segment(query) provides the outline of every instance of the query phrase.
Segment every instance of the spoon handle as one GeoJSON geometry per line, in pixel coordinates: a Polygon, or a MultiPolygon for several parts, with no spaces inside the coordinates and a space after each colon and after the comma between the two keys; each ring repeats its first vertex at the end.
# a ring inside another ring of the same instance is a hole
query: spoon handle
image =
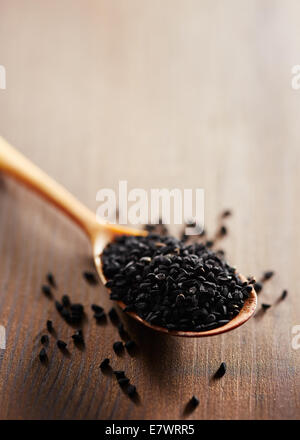
{"type": "Polygon", "coordinates": [[[97,222],[96,215],[86,207],[71,194],[62,186],[56,182],[45,173],[16,150],[5,140],[0,135],[0,170],[9,174],[38,193],[59,208],[70,217],[92,238],[99,230],[100,224],[97,222]]]}

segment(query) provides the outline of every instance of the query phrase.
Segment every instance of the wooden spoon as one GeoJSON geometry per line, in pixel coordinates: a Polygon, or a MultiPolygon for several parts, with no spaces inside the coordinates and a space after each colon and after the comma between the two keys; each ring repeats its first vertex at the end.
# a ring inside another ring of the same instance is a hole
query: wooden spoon
{"type": "MultiPolygon", "coordinates": [[[[102,268],[101,255],[106,245],[119,235],[125,235],[144,236],[148,234],[145,231],[133,229],[121,226],[98,221],[95,214],[86,207],[73,196],[63,187],[52,179],[0,137],[0,170],[9,174],[38,193],[60,209],[71,218],[83,229],[90,239],[95,266],[101,280],[105,285],[106,281],[102,268]]],[[[143,319],[133,312],[126,312],[132,317],[144,325],[154,330],[170,335],[185,337],[200,337],[217,335],[234,329],[245,323],[253,314],[255,310],[257,302],[257,296],[253,287],[249,297],[245,302],[243,307],[236,317],[223,326],[207,331],[201,332],[179,331],[170,331],[165,328],[153,325],[143,319]]],[[[120,301],[116,301],[122,310],[126,305],[120,301]]],[[[244,282],[246,280],[243,276],[239,275],[244,282]]]]}

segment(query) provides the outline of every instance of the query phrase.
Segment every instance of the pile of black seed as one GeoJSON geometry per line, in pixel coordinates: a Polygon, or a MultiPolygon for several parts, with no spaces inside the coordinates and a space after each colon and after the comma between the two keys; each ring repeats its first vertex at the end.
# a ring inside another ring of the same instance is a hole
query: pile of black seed
{"type": "Polygon", "coordinates": [[[189,245],[173,237],[151,234],[146,237],[121,236],[107,246],[102,254],[103,270],[108,281],[106,286],[111,289],[111,300],[122,300],[127,306],[125,310],[135,312],[141,317],[152,324],[164,327],[170,330],[197,331],[205,331],[224,325],[236,316],[239,312],[252,289],[252,285],[241,280],[236,273],[234,268],[228,265],[222,255],[215,253],[202,243],[194,243],[189,245]]]}

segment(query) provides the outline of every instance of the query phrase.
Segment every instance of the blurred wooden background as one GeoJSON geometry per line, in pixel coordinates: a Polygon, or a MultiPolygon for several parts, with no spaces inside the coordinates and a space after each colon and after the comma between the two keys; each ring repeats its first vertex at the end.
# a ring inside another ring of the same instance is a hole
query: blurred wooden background
{"type": "Polygon", "coordinates": [[[97,207],[96,194],[101,187],[117,188],[119,180],[127,179],[129,187],[205,188],[205,220],[208,231],[213,234],[218,213],[224,208],[231,208],[235,214],[228,222],[229,234],[222,244],[230,260],[246,275],[260,275],[263,270],[274,269],[277,275],[266,286],[259,300],[275,304],[263,317],[257,316],[244,326],[230,334],[202,340],[180,340],[159,336],[126,321],[127,328],[140,347],[137,357],[111,355],[114,367],[125,370],[139,390],[139,402],[133,402],[124,395],[113,378],[101,375],[98,366],[103,357],[111,354],[112,344],[119,336],[111,324],[96,326],[90,311],[84,329],[87,345],[83,353],[70,345],[71,357],[64,357],[51,340],[48,367],[42,366],[36,358],[40,348],[39,337],[48,318],[52,319],[60,337],[69,340],[72,330],[57,316],[52,303],[39,292],[47,270],[53,271],[59,284],[58,298],[64,293],[87,306],[95,301],[110,308],[104,288],[89,287],[82,278],[82,270],[92,267],[89,244],[79,229],[52,208],[6,177],[0,183],[0,324],[7,328],[7,349],[0,352],[0,418],[85,419],[192,418],[199,419],[272,419],[299,418],[300,350],[292,349],[292,326],[300,324],[299,268],[300,250],[300,167],[299,126],[300,92],[291,88],[291,67],[300,63],[300,8],[298,0],[212,0],[117,0],[46,0],[42,1],[0,0],[0,64],[6,66],[7,90],[0,90],[0,134],[66,187],[95,212],[97,207]],[[195,393],[201,402],[194,414],[184,414],[185,403],[195,393]],[[221,361],[226,361],[229,371],[219,382],[211,379],[221,361]],[[288,299],[278,305],[276,301],[284,287],[289,290],[288,299]]]}

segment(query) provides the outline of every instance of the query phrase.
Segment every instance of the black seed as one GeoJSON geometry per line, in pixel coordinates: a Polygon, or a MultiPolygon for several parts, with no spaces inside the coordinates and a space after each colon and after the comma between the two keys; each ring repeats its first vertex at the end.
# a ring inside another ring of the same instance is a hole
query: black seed
{"type": "Polygon", "coordinates": [[[133,397],[136,393],[136,387],[133,385],[129,385],[127,389],[127,392],[128,396],[133,397]]]}
{"type": "Polygon", "coordinates": [[[63,318],[67,321],[71,318],[71,314],[70,314],[69,310],[68,310],[64,308],[61,310],[61,314],[63,318]]]}
{"type": "Polygon", "coordinates": [[[104,311],[100,311],[102,312],[98,312],[94,314],[94,318],[99,322],[104,320],[106,319],[106,315],[104,311]]]}
{"type": "Polygon", "coordinates": [[[270,308],[272,306],[269,304],[263,303],[261,306],[263,310],[266,310],[270,308]]]}
{"type": "Polygon", "coordinates": [[[109,365],[110,360],[108,359],[110,358],[105,358],[101,363],[100,365],[100,369],[107,369],[109,365]]]}
{"type": "Polygon", "coordinates": [[[226,226],[222,225],[224,226],[221,226],[219,234],[222,236],[225,236],[227,234],[227,230],[226,226]]]}
{"type": "Polygon", "coordinates": [[[124,324],[120,322],[118,325],[118,330],[120,337],[124,339],[124,337],[127,337],[128,336],[126,331],[124,327],[124,324]]]}
{"type": "Polygon", "coordinates": [[[84,342],[83,333],[81,329],[79,329],[75,332],[76,333],[72,335],[72,338],[76,344],[83,344],[84,342]]]}
{"type": "Polygon", "coordinates": [[[225,210],[221,215],[222,218],[225,218],[232,215],[232,211],[229,210],[225,210]]]}
{"type": "Polygon", "coordinates": [[[52,295],[51,288],[47,285],[42,285],[42,287],[41,288],[43,293],[48,297],[52,297],[52,295]]]}
{"type": "MultiPolygon", "coordinates": [[[[221,254],[217,254],[202,243],[196,243],[183,242],[172,237],[155,234],[150,234],[146,237],[119,236],[105,248],[102,255],[103,271],[108,281],[107,286],[111,289],[110,298],[122,301],[125,305],[125,310],[134,311],[143,319],[152,324],[161,326],[170,330],[177,330],[204,331],[221,326],[238,314],[252,289],[252,285],[241,281],[234,268],[228,265],[221,254]]],[[[111,320],[117,323],[119,319],[115,310],[109,313],[111,320]]],[[[120,324],[119,331],[123,338],[123,328],[120,324]]]]}
{"type": "Polygon", "coordinates": [[[121,370],[117,370],[113,372],[117,379],[120,379],[125,377],[125,372],[121,370]]]}
{"type": "Polygon", "coordinates": [[[45,348],[42,348],[39,353],[39,358],[42,363],[46,362],[47,360],[47,354],[45,348]]]}
{"type": "Polygon", "coordinates": [[[283,290],[282,294],[281,295],[280,299],[283,300],[287,297],[288,293],[288,291],[287,290],[283,290]]]}
{"type": "Polygon", "coordinates": [[[51,320],[47,320],[46,327],[47,325],[47,329],[49,333],[53,332],[53,324],[51,320]]]}
{"type": "Polygon", "coordinates": [[[55,279],[52,273],[49,272],[46,277],[49,283],[52,287],[56,288],[57,286],[55,279]]]}
{"type": "Polygon", "coordinates": [[[98,280],[97,275],[92,272],[86,271],[84,271],[83,274],[83,276],[85,279],[89,284],[94,285],[98,284],[98,280]]]}
{"type": "Polygon", "coordinates": [[[41,343],[45,345],[47,345],[49,343],[49,339],[48,335],[42,335],[41,339],[41,343]]]}
{"type": "Polygon", "coordinates": [[[57,343],[58,348],[62,350],[63,350],[67,347],[67,343],[61,340],[58,340],[57,343]]]}
{"type": "Polygon", "coordinates": [[[129,378],[123,377],[125,378],[122,378],[118,379],[118,382],[121,387],[123,387],[129,384],[130,381],[129,378]]]}
{"type": "Polygon", "coordinates": [[[103,307],[93,304],[92,303],[91,308],[92,310],[97,313],[100,313],[104,311],[103,307]]]}
{"type": "Polygon", "coordinates": [[[80,314],[83,314],[84,312],[84,306],[82,304],[78,303],[74,304],[73,303],[70,307],[70,309],[72,312],[76,312],[80,314]]]}
{"type": "Polygon", "coordinates": [[[126,306],[123,310],[123,312],[130,312],[134,311],[134,305],[130,305],[126,306]]]}
{"type": "Polygon", "coordinates": [[[196,407],[199,405],[199,400],[196,396],[192,396],[192,398],[190,400],[190,405],[195,408],[196,407]]]}
{"type": "Polygon", "coordinates": [[[63,305],[58,301],[55,301],[55,306],[58,312],[61,313],[63,309],[63,305]]]}
{"type": "Polygon", "coordinates": [[[260,293],[263,287],[262,283],[258,282],[257,281],[254,285],[254,290],[255,288],[256,293],[260,293]]]}
{"type": "Polygon", "coordinates": [[[274,273],[274,271],[268,271],[264,272],[262,279],[264,281],[268,280],[273,277],[274,273]]]}
{"type": "Polygon", "coordinates": [[[125,346],[128,351],[133,350],[136,346],[135,342],[131,340],[127,341],[127,343],[126,341],[125,346]]]}
{"type": "Polygon", "coordinates": [[[226,372],[227,367],[225,362],[222,362],[219,368],[215,374],[215,377],[219,378],[223,376],[226,372]]]}
{"type": "Polygon", "coordinates": [[[122,342],[120,341],[118,341],[114,343],[113,346],[113,350],[114,350],[116,354],[118,354],[123,351],[124,347],[122,342]]]}
{"type": "Polygon", "coordinates": [[[63,295],[62,300],[62,305],[65,307],[69,307],[71,304],[70,300],[68,295],[63,295]]]}
{"type": "Polygon", "coordinates": [[[116,308],[111,308],[109,312],[108,311],[109,318],[110,318],[112,322],[116,322],[119,321],[119,317],[115,309],[116,308]]]}

